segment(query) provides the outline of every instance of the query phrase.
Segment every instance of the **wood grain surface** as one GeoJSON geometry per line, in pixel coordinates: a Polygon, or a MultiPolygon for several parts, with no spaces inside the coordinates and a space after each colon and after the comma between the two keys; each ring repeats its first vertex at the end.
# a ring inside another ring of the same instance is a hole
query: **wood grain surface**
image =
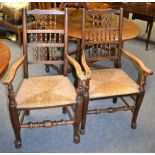
{"type": "Polygon", "coordinates": [[[10,58],[11,54],[10,56],[10,52],[8,48],[8,47],[1,42],[0,43],[0,80],[2,78],[6,71],[9,64],[10,58]]]}

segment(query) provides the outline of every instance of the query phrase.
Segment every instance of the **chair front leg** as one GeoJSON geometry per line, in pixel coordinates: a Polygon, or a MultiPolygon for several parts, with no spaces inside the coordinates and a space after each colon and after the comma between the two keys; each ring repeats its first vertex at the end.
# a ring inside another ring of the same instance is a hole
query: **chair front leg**
{"type": "Polygon", "coordinates": [[[20,128],[20,124],[19,123],[17,109],[13,106],[12,107],[11,103],[9,109],[10,111],[11,122],[12,124],[15,136],[15,146],[16,148],[20,148],[22,146],[21,141],[20,128]]]}
{"type": "Polygon", "coordinates": [[[48,74],[50,70],[50,69],[49,65],[45,65],[45,69],[48,74]]]}
{"type": "Polygon", "coordinates": [[[134,109],[133,116],[131,126],[132,129],[136,129],[137,125],[137,118],[142,102],[144,97],[145,91],[141,92],[141,93],[137,95],[135,106],[135,111],[134,109]]]}
{"type": "Polygon", "coordinates": [[[8,87],[9,95],[8,94],[9,100],[9,109],[10,113],[11,121],[13,128],[15,136],[15,146],[16,148],[20,148],[22,146],[21,142],[20,129],[20,125],[18,117],[18,112],[16,106],[15,97],[12,84],[11,83],[8,87]]]}
{"type": "Polygon", "coordinates": [[[138,82],[140,86],[140,92],[137,96],[136,98],[135,109],[133,113],[133,116],[131,126],[132,129],[136,129],[137,125],[137,122],[136,124],[138,114],[143,100],[145,92],[145,88],[147,75],[146,75],[142,73],[143,74],[139,74],[138,81],[138,82]]]}
{"type": "Polygon", "coordinates": [[[83,103],[82,118],[81,126],[80,133],[82,135],[86,134],[85,133],[86,120],[88,108],[89,98],[89,81],[87,81],[86,84],[83,94],[84,99],[83,103]]]}
{"type": "Polygon", "coordinates": [[[76,104],[75,115],[74,130],[74,143],[78,144],[80,142],[80,138],[79,131],[80,125],[82,118],[82,112],[83,102],[82,87],[82,81],[80,81],[78,82],[77,95],[76,104]]]}

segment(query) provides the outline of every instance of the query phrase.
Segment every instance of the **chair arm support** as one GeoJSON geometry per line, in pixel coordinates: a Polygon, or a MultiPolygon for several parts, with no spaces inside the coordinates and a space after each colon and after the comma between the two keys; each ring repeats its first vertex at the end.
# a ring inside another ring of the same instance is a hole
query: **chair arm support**
{"type": "Polygon", "coordinates": [[[82,53],[81,61],[83,68],[84,68],[87,79],[90,79],[91,77],[91,72],[89,67],[86,62],[86,58],[84,50],[82,53]]]}
{"type": "Polygon", "coordinates": [[[14,63],[11,67],[6,78],[3,83],[3,84],[7,85],[11,84],[11,83],[13,80],[15,76],[17,70],[23,62],[25,58],[25,56],[23,55],[19,57],[14,63]]]}
{"type": "Polygon", "coordinates": [[[122,50],[122,55],[132,62],[138,66],[138,70],[145,74],[147,76],[148,75],[152,75],[153,73],[150,69],[145,66],[145,65],[140,59],[128,52],[123,49],[122,50]]]}
{"type": "Polygon", "coordinates": [[[66,54],[66,56],[65,54],[66,58],[71,65],[73,65],[73,66],[75,69],[77,76],[80,80],[86,80],[86,75],[85,77],[80,66],[76,60],[75,60],[70,56],[66,54]]]}

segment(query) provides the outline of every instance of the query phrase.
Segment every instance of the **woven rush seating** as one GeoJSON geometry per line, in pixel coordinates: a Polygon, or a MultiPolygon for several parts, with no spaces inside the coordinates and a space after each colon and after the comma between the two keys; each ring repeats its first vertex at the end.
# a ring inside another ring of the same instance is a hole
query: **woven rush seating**
{"type": "Polygon", "coordinates": [[[67,105],[71,104],[76,103],[76,91],[74,87],[67,77],[59,75],[55,75],[57,76],[52,76],[32,77],[25,79],[24,80],[20,88],[16,97],[17,107],[19,109],[32,108],[51,107],[58,106],[67,105]]]}
{"type": "Polygon", "coordinates": [[[108,69],[92,70],[91,73],[90,88],[89,92],[90,98],[94,98],[105,97],[114,96],[131,94],[138,93],[139,91],[139,86],[126,74],[123,70],[114,68],[115,69],[108,69]]]}

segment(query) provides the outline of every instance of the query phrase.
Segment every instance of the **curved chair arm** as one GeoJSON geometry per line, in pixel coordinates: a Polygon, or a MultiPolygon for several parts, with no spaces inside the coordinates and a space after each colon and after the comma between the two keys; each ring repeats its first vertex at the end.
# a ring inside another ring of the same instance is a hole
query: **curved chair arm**
{"type": "Polygon", "coordinates": [[[19,57],[14,63],[11,67],[7,76],[3,83],[3,84],[8,85],[12,82],[15,76],[17,70],[23,62],[25,58],[25,56],[23,55],[19,57]]]}
{"type": "Polygon", "coordinates": [[[70,64],[72,64],[74,67],[77,75],[80,80],[86,80],[86,75],[85,77],[80,66],[76,60],[75,60],[70,56],[66,54],[66,57],[70,64]]]}
{"type": "Polygon", "coordinates": [[[83,50],[81,60],[83,68],[84,68],[87,79],[90,79],[91,77],[91,72],[89,67],[86,62],[85,52],[83,50]]]}
{"type": "Polygon", "coordinates": [[[148,75],[152,75],[153,73],[150,69],[145,66],[145,65],[140,59],[128,52],[123,49],[122,50],[122,55],[132,62],[138,66],[138,70],[142,72],[147,76],[148,75]]]}

